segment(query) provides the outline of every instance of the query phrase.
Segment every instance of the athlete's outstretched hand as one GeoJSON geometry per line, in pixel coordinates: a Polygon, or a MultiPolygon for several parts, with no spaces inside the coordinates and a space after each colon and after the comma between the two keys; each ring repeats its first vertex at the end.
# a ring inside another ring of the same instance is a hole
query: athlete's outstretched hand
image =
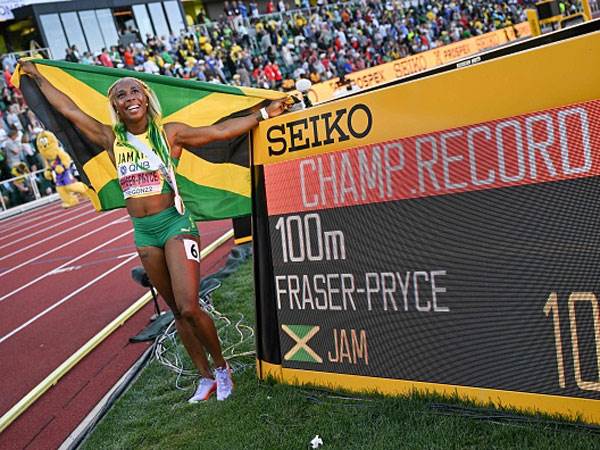
{"type": "Polygon", "coordinates": [[[268,113],[270,118],[275,117],[281,114],[287,110],[289,106],[287,101],[285,100],[287,99],[280,99],[282,100],[277,100],[273,101],[266,107],[267,113],[268,113]]]}
{"type": "Polygon", "coordinates": [[[26,61],[21,60],[19,61],[20,73],[30,76],[34,76],[39,75],[39,72],[36,66],[31,61],[25,60],[26,61]]]}

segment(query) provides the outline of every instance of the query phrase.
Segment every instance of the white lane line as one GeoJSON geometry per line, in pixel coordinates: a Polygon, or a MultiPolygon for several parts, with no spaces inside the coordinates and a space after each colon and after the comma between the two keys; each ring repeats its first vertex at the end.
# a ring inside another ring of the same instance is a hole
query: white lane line
{"type": "Polygon", "coordinates": [[[10,231],[20,227],[20,226],[31,223],[50,216],[56,215],[56,211],[44,211],[43,214],[37,214],[33,216],[29,214],[23,213],[23,216],[13,216],[3,220],[2,223],[4,228],[8,231],[10,231]]]}
{"type": "Polygon", "coordinates": [[[126,254],[117,256],[116,258],[119,259],[126,258],[133,255],[137,255],[139,253],[135,252],[133,252],[126,254]]]}
{"type": "Polygon", "coordinates": [[[38,222],[43,220],[46,221],[70,216],[78,213],[84,210],[95,210],[91,205],[76,206],[67,210],[58,207],[48,208],[44,211],[42,211],[38,214],[36,209],[24,212],[21,216],[14,216],[6,221],[7,230],[11,231],[23,226],[38,222]]]}
{"type": "Polygon", "coordinates": [[[120,263],[116,266],[104,273],[98,276],[81,287],[69,294],[65,297],[32,318],[1,338],[0,339],[0,344],[29,325],[69,300],[79,293],[95,283],[134,259],[138,255],[134,255],[120,263]]]}
{"type": "Polygon", "coordinates": [[[45,234],[49,230],[56,227],[66,223],[74,220],[85,215],[87,215],[95,211],[87,211],[80,214],[66,219],[60,222],[50,225],[39,223],[33,224],[28,227],[22,228],[15,232],[3,236],[3,239],[5,239],[15,235],[20,235],[29,229],[42,225],[44,227],[39,230],[32,233],[28,233],[20,238],[12,240],[8,244],[0,245],[0,249],[2,249],[17,243],[35,236],[39,234],[45,234]]]}
{"type": "Polygon", "coordinates": [[[129,222],[131,221],[131,217],[129,215],[125,215],[119,219],[117,219],[116,218],[115,223],[122,223],[129,222]]]}
{"type": "MultiPolygon", "coordinates": [[[[6,227],[2,226],[6,231],[10,231],[20,227],[21,226],[47,217],[61,215],[68,213],[62,209],[55,208],[49,211],[43,211],[43,214],[39,214],[33,215],[35,213],[24,213],[23,220],[14,219],[12,220],[8,219],[6,222],[6,227]]],[[[69,213],[78,211],[83,208],[78,206],[73,208],[68,211],[69,213]]],[[[15,217],[20,218],[19,215],[15,217]]]]}
{"type": "Polygon", "coordinates": [[[50,275],[55,271],[68,266],[101,248],[119,239],[128,234],[134,231],[131,229],[113,238],[75,258],[70,260],[59,266],[53,269],[49,270],[45,273],[37,278],[4,295],[5,296],[0,297],[0,303],[6,299],[26,288],[34,284],[50,275]]]}
{"type": "Polygon", "coordinates": [[[46,238],[19,249],[7,255],[0,257],[0,261],[4,260],[10,257],[20,253],[36,246],[40,244],[55,238],[71,231],[82,226],[99,219],[105,217],[109,214],[119,210],[114,210],[103,214],[98,214],[98,216],[83,222],[77,224],[60,232],[54,234],[46,238]]]}
{"type": "Polygon", "coordinates": [[[77,237],[71,240],[49,250],[44,253],[37,256],[29,259],[20,264],[0,273],[0,278],[24,266],[29,264],[50,254],[84,238],[96,233],[110,226],[112,226],[120,222],[113,221],[85,234],[77,237]]]}
{"type": "Polygon", "coordinates": [[[58,211],[58,207],[61,203],[58,201],[50,201],[52,202],[45,203],[38,207],[31,210],[27,210],[28,214],[23,214],[16,216],[12,216],[12,222],[18,222],[22,220],[27,220],[31,217],[35,217],[36,215],[40,215],[52,210],[53,211],[58,211]]]}
{"type": "Polygon", "coordinates": [[[81,269],[84,266],[78,265],[76,266],[70,266],[58,269],[55,269],[48,274],[50,275],[55,275],[67,272],[69,272],[81,269]]]}

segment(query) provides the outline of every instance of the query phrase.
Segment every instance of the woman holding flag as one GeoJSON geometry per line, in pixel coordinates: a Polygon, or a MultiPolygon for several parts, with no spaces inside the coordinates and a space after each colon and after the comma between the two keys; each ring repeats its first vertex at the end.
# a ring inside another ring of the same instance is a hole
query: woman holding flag
{"type": "Polygon", "coordinates": [[[179,195],[172,162],[180,157],[183,148],[199,147],[214,141],[227,140],[247,133],[262,120],[282,114],[288,106],[284,100],[275,100],[257,113],[227,120],[211,126],[194,127],[181,123],[162,124],[161,107],[155,94],[143,81],[131,77],[121,78],[108,89],[112,126],[105,125],[82,111],[73,101],[44,78],[32,62],[22,62],[20,72],[33,79],[50,104],[85,135],[89,141],[107,150],[112,161],[116,167],[127,210],[133,223],[135,243],[142,263],[152,283],[173,311],[177,330],[186,349],[201,376],[197,390],[189,401],[193,403],[206,400],[216,391],[217,400],[224,400],[231,395],[233,388],[230,369],[222,354],[215,327],[210,316],[200,308],[198,301],[199,280],[199,236],[196,226],[179,195]],[[211,371],[206,352],[212,357],[215,369],[211,371]]]}

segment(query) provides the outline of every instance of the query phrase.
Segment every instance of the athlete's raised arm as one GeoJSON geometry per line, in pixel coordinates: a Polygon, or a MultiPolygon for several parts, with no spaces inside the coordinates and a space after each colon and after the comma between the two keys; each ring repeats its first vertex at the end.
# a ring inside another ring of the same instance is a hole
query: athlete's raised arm
{"type": "Polygon", "coordinates": [[[111,127],[103,124],[85,113],[68,97],[62,92],[56,88],[40,73],[35,65],[29,61],[20,62],[20,67],[21,73],[28,76],[34,80],[39,87],[41,91],[51,105],[74,125],[93,143],[107,150],[111,151],[115,137],[111,127]]]}
{"type": "Polygon", "coordinates": [[[231,139],[246,133],[256,126],[263,119],[277,116],[284,112],[288,106],[286,99],[272,101],[262,112],[256,112],[246,116],[229,119],[220,123],[209,126],[199,127],[194,127],[181,123],[169,123],[165,125],[165,130],[168,137],[171,148],[172,156],[179,157],[182,148],[189,147],[199,147],[215,141],[221,141],[231,139]]]}

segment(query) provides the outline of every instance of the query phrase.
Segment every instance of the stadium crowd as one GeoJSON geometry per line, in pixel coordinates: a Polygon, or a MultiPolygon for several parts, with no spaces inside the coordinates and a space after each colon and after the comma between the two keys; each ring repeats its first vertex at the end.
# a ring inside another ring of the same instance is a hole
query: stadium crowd
{"type": "Polygon", "coordinates": [[[292,89],[294,80],[306,76],[313,82],[318,82],[437,47],[524,21],[525,15],[523,4],[513,0],[482,1],[478,0],[440,0],[422,1],[400,0],[366,0],[328,4],[323,0],[317,0],[316,7],[311,8],[308,0],[294,0],[293,6],[280,0],[276,8],[271,0],[266,5],[265,14],[261,15],[254,1],[224,2],[223,15],[215,22],[199,14],[195,33],[186,32],[179,36],[141,36],[132,28],[122,35],[137,36],[134,43],[116,45],[95,54],[80,52],[75,46],[67,50],[66,59],[74,62],[122,67],[146,72],[197,80],[276,89],[292,89]]]}
{"type": "MultiPolygon", "coordinates": [[[[0,80],[0,181],[5,180],[38,171],[44,168],[44,162],[35,146],[35,136],[44,129],[42,125],[32,110],[26,105],[21,92],[12,85],[10,78],[16,62],[6,57],[3,61],[3,75],[0,80]]],[[[21,178],[9,183],[0,183],[0,195],[5,207],[10,207],[35,199],[35,190],[31,183],[35,180],[37,191],[43,194],[48,194],[52,192],[52,184],[39,173],[35,173],[32,179],[21,178]]]]}
{"type": "MultiPolygon", "coordinates": [[[[295,80],[304,77],[316,83],[518,23],[526,20],[525,9],[529,0],[354,0],[342,3],[319,0],[268,1],[264,11],[260,11],[255,1],[224,1],[223,14],[215,21],[201,14],[196,17],[197,24],[179,35],[161,36],[142,36],[133,28],[120,31],[120,42],[98,53],[82,52],[75,46],[66,49],[65,60],[85,64],[124,68],[137,71],[211,82],[284,90],[293,89],[295,80]]],[[[9,82],[16,63],[15,58],[7,57],[2,60],[3,74],[0,80],[0,181],[27,171],[34,171],[44,166],[35,148],[35,136],[42,128],[34,113],[27,107],[20,92],[9,82]]],[[[0,185],[3,197],[9,204],[25,201],[32,196],[31,188],[25,182],[13,190],[5,183],[0,185]]],[[[570,13],[579,10],[578,0],[561,0],[560,7],[563,12],[570,13]]],[[[49,188],[40,181],[39,188],[46,193],[49,188]]]]}

